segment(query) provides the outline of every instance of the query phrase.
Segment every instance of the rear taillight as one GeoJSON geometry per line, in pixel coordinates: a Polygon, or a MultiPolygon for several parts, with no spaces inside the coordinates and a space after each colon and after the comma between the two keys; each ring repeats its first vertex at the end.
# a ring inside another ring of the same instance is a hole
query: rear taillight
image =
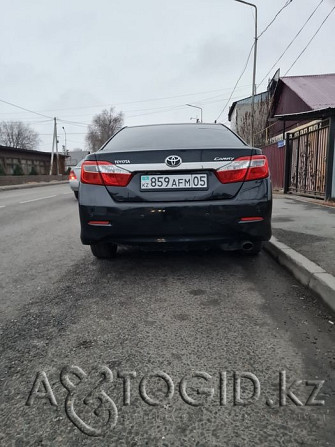
{"type": "Polygon", "coordinates": [[[262,221],[265,219],[262,217],[256,216],[258,217],[244,217],[240,218],[240,222],[255,222],[262,221]]]}
{"type": "Polygon", "coordinates": [[[75,173],[72,169],[69,174],[69,178],[67,179],[72,180],[76,180],[77,178],[75,173]]]}
{"type": "Polygon", "coordinates": [[[97,226],[111,226],[110,221],[88,221],[89,226],[90,225],[97,226]]]}
{"type": "Polygon", "coordinates": [[[105,161],[86,161],[82,164],[81,171],[81,183],[100,185],[111,186],[118,186],[122,187],[126,186],[129,182],[131,178],[132,174],[124,169],[121,168],[109,162],[105,161]]]}
{"type": "Polygon", "coordinates": [[[266,156],[262,155],[255,155],[257,156],[245,157],[241,157],[236,159],[232,162],[220,168],[216,171],[216,175],[221,183],[232,183],[239,182],[262,179],[267,178],[269,174],[268,162],[266,156]]]}

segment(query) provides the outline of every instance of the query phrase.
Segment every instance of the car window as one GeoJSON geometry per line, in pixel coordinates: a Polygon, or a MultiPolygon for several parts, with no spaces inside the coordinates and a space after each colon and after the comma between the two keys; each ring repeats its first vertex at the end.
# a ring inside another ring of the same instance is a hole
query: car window
{"type": "Polygon", "coordinates": [[[186,149],[190,148],[195,149],[209,149],[231,147],[229,148],[244,147],[245,143],[226,127],[221,125],[188,125],[190,124],[180,125],[160,125],[132,127],[124,128],[111,139],[101,150],[110,152],[119,151],[161,149],[186,149]]]}

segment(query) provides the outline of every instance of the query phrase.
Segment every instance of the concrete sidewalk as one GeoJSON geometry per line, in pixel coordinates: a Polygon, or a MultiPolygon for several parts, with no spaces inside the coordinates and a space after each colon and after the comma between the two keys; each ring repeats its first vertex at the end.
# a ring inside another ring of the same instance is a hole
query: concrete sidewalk
{"type": "Polygon", "coordinates": [[[292,272],[295,277],[318,294],[335,311],[335,207],[327,206],[312,199],[300,198],[296,196],[275,194],[273,202],[273,215],[272,219],[273,237],[266,247],[267,251],[292,272]]]}
{"type": "Polygon", "coordinates": [[[320,266],[325,270],[335,276],[335,208],[322,205],[318,205],[313,201],[302,199],[288,195],[274,195],[273,206],[273,215],[272,220],[273,234],[279,241],[289,246],[320,266]]]}

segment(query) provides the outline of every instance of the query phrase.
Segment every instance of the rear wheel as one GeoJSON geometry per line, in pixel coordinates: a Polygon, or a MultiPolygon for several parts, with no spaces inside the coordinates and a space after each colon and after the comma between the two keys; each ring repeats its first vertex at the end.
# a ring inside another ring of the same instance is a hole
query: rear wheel
{"type": "Polygon", "coordinates": [[[75,198],[78,200],[79,191],[74,191],[75,198]]]}
{"type": "Polygon", "coordinates": [[[116,244],[108,243],[99,243],[95,244],[90,244],[91,250],[92,252],[95,257],[102,259],[107,259],[114,258],[116,255],[117,250],[117,246],[116,244]]]}

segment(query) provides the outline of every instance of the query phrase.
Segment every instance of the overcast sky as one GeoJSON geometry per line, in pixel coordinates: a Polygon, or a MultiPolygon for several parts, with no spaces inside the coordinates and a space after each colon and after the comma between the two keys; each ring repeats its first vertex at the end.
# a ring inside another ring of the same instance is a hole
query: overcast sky
{"type": "MultiPolygon", "coordinates": [[[[64,144],[63,125],[67,133],[67,149],[83,148],[86,129],[94,114],[111,105],[118,111],[124,111],[126,125],[169,122],[190,122],[190,118],[199,116],[198,111],[184,105],[188,103],[203,106],[204,121],[214,121],[224,106],[244,66],[253,41],[254,23],[252,8],[231,0],[169,0],[164,2],[156,0],[57,0],[5,0],[2,4],[0,36],[1,40],[0,99],[62,120],[77,122],[73,124],[60,121],[58,130],[60,145],[64,144]]],[[[321,0],[293,0],[259,40],[257,67],[258,84],[321,0]]],[[[334,30],[335,11],[288,75],[297,75],[335,72],[334,30]]],[[[53,125],[51,120],[18,109],[0,102],[0,120],[20,120],[31,124],[41,135],[40,150],[51,150],[53,125]]],[[[283,76],[287,70],[335,4],[335,0],[325,0],[278,65],[283,76]]],[[[287,0],[254,0],[258,7],[260,33],[287,0]]],[[[252,81],[252,59],[230,102],[250,95],[252,81]]],[[[222,123],[227,120],[228,107],[221,117],[222,123]]],[[[266,81],[257,90],[266,89],[266,81]]]]}

